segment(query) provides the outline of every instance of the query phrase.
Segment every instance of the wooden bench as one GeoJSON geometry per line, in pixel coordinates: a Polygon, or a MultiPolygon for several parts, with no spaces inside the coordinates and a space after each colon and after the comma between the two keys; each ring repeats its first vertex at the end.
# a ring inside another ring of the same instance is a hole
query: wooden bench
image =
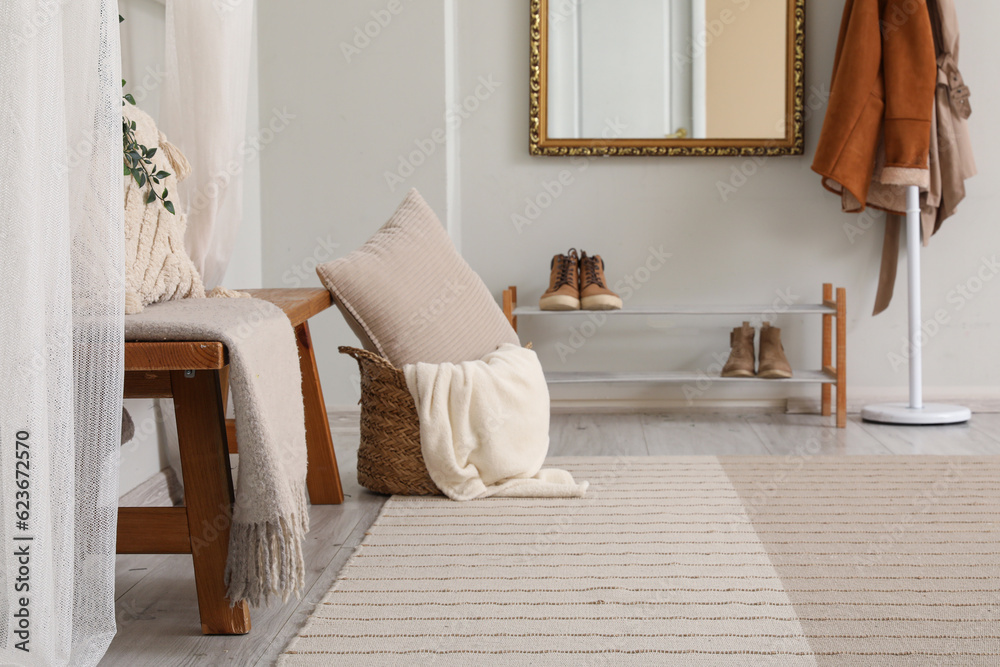
{"type": "MultiPolygon", "coordinates": [[[[203,634],[245,634],[251,629],[249,611],[245,602],[230,606],[224,582],[234,490],[228,454],[238,452],[234,421],[224,418],[228,394],[228,353],[222,342],[125,342],[125,398],[173,398],[184,487],[184,507],[121,507],[118,512],[117,554],[192,554],[203,634]]],[[[312,504],[342,504],[343,494],[307,320],[333,305],[326,289],[270,289],[248,291],[255,297],[273,303],[283,309],[294,327],[302,372],[308,458],[307,486],[312,504]]]]}

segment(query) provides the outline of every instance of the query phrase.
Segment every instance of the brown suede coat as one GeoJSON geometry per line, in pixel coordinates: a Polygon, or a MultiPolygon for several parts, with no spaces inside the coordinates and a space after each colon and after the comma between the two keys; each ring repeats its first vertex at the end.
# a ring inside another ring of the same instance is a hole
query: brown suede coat
{"type": "Polygon", "coordinates": [[[867,203],[890,211],[869,198],[877,161],[880,172],[876,181],[889,187],[916,185],[926,189],[929,183],[928,159],[937,71],[934,40],[926,0],[846,0],[836,55],[828,109],[812,169],[824,177],[823,184],[830,190],[857,202],[857,210],[863,210],[867,203]]]}

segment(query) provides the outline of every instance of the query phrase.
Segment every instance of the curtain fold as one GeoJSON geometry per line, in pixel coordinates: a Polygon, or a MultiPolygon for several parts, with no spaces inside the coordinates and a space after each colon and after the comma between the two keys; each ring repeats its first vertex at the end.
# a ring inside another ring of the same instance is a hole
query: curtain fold
{"type": "Polygon", "coordinates": [[[122,187],[120,62],[117,0],[4,0],[0,5],[0,344],[0,535],[4,557],[0,561],[0,665],[96,665],[114,636],[114,563],[123,367],[124,246],[122,187]]]}
{"type": "Polygon", "coordinates": [[[191,175],[179,186],[179,202],[189,214],[185,242],[189,253],[201,275],[207,291],[218,286],[228,267],[243,214],[243,183],[246,156],[257,149],[247,144],[247,108],[254,5],[253,0],[166,0],[166,71],[159,124],[169,140],[183,151],[192,167],[191,175]]]}

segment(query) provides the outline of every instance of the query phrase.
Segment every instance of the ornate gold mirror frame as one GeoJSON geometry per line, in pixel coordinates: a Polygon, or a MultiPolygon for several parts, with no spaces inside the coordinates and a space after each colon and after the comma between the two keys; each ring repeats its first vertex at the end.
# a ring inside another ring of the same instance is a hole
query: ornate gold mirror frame
{"type": "Polygon", "coordinates": [[[549,0],[531,0],[530,101],[530,151],[531,155],[564,156],[765,156],[802,155],[804,151],[805,0],[789,0],[788,20],[786,137],[773,139],[681,139],[675,138],[653,139],[554,139],[547,135],[548,65],[548,30],[549,0]]]}

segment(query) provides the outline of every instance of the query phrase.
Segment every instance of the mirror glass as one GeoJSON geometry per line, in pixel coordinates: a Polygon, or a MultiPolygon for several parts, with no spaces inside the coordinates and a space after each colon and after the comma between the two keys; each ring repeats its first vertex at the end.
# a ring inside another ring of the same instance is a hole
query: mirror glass
{"type": "Polygon", "coordinates": [[[789,0],[549,0],[547,8],[547,110],[546,135],[548,139],[773,140],[786,138],[789,86],[789,0]]]}

